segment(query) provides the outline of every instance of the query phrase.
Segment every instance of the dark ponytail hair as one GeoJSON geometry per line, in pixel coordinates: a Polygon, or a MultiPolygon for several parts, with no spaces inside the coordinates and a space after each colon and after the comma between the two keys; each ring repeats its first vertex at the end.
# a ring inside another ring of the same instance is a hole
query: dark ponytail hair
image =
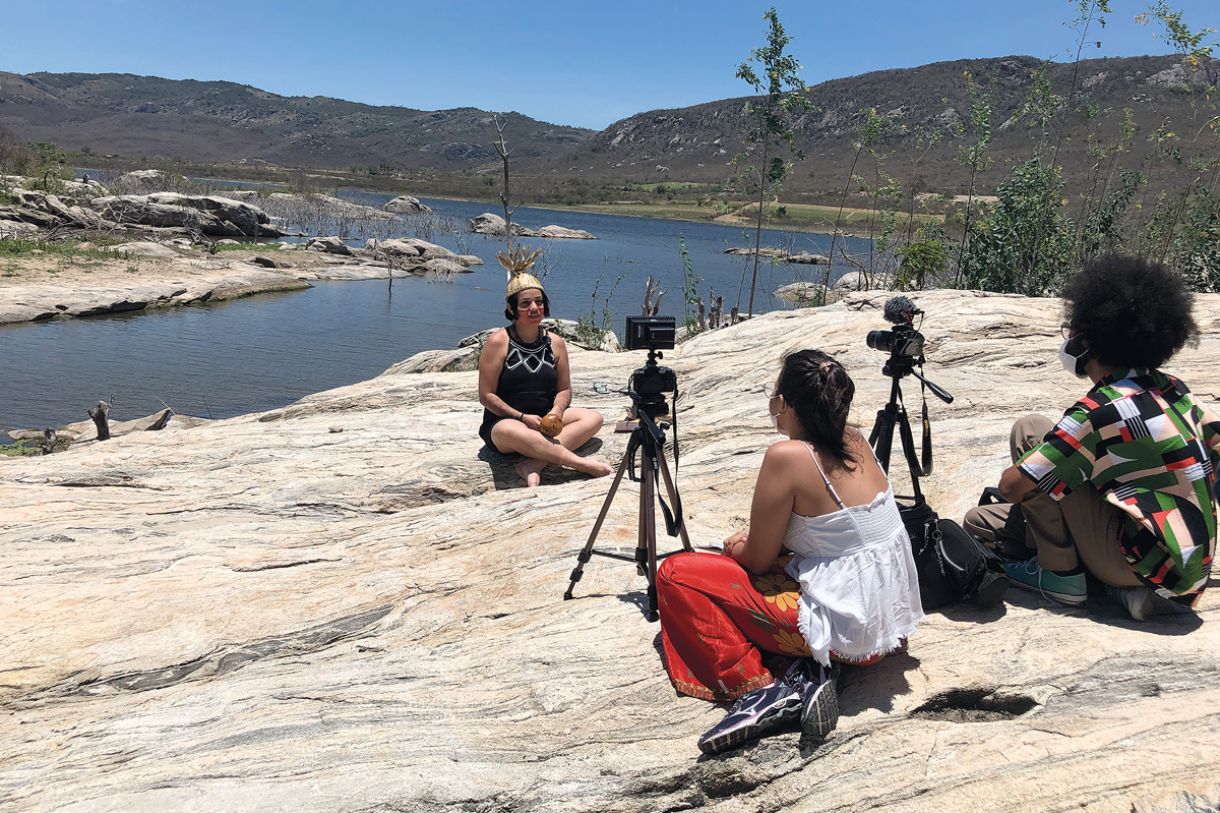
{"type": "Polygon", "coordinates": [[[808,439],[820,449],[845,464],[858,462],[849,450],[845,440],[847,420],[855,390],[854,383],[844,368],[833,358],[820,350],[801,350],[784,355],[776,390],[795,412],[808,439]]]}

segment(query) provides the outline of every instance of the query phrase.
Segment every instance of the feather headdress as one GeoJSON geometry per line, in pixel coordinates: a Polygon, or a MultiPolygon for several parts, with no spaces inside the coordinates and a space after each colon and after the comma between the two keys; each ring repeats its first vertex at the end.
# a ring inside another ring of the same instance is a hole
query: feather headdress
{"type": "Polygon", "coordinates": [[[521,291],[531,288],[536,288],[544,291],[542,284],[535,276],[528,272],[542,253],[541,249],[530,250],[527,246],[518,245],[506,252],[502,251],[496,255],[496,259],[507,270],[508,278],[505,299],[509,300],[521,291]]]}

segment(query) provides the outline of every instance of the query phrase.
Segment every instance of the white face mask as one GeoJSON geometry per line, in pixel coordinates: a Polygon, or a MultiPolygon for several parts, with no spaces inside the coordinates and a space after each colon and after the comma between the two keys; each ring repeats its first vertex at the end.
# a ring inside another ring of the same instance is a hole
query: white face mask
{"type": "Polygon", "coordinates": [[[778,417],[787,410],[787,404],[777,413],[770,413],[768,406],[768,412],[773,431],[783,434],[785,433],[778,427],[778,417]]]}
{"type": "Polygon", "coordinates": [[[1059,356],[1061,363],[1065,370],[1079,378],[1085,378],[1087,374],[1084,369],[1087,355],[1087,349],[1081,352],[1079,356],[1071,354],[1068,350],[1068,346],[1073,340],[1075,337],[1064,340],[1059,352],[1059,356]]]}

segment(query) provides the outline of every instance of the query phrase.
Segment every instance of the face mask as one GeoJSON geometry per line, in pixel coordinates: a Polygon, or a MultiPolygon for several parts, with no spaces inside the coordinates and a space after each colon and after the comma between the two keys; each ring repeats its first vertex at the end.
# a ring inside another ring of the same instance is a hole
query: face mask
{"type": "Polygon", "coordinates": [[[1085,366],[1090,356],[1086,347],[1078,356],[1069,351],[1069,346],[1079,346],[1078,336],[1064,340],[1059,352],[1060,361],[1065,370],[1079,378],[1086,378],[1085,366]]]}
{"type": "Polygon", "coordinates": [[[771,413],[768,406],[768,412],[773,431],[783,434],[782,433],[778,426],[778,419],[779,415],[786,411],[787,407],[786,405],[777,413],[771,413]]]}

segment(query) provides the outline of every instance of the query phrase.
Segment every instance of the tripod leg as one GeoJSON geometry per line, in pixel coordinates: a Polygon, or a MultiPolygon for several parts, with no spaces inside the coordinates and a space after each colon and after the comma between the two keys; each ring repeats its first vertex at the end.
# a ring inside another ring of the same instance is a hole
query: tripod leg
{"type": "Polygon", "coordinates": [[[575,585],[582,579],[584,566],[590,559],[597,536],[607,515],[614,497],[628,466],[628,455],[624,456],[585,546],[578,555],[578,562],[571,574],[569,586],[563,596],[566,601],[572,598],[575,585]]]}
{"type": "Polygon", "coordinates": [[[657,621],[659,616],[658,611],[656,580],[657,567],[655,513],[655,492],[657,481],[657,466],[649,466],[641,479],[640,509],[642,542],[646,550],[646,565],[648,609],[645,614],[646,619],[651,622],[657,621]]]}
{"type": "MultiPolygon", "coordinates": [[[[671,504],[676,512],[680,512],[680,505],[676,488],[671,477],[665,457],[661,455],[657,458],[671,504]]],[[[684,550],[693,551],[688,535],[683,516],[679,513],[676,517],[684,550]]]]}
{"type": "Polygon", "coordinates": [[[904,409],[899,414],[899,428],[900,438],[906,460],[911,473],[911,480],[913,488],[913,495],[917,503],[923,503],[923,498],[919,483],[920,476],[922,469],[917,458],[911,429],[908,416],[904,409]]]}
{"type": "Polygon", "coordinates": [[[895,414],[888,406],[878,412],[877,419],[869,439],[870,445],[874,447],[874,452],[884,471],[888,474],[892,449],[893,435],[895,427],[895,414]]]}

